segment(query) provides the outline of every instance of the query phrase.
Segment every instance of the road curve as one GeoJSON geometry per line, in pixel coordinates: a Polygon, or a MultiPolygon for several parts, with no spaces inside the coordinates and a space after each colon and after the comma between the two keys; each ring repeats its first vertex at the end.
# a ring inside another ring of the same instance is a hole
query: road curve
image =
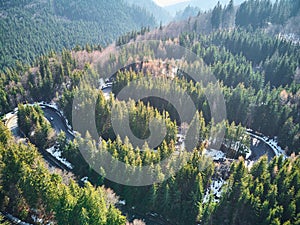
{"type": "MultiPolygon", "coordinates": [[[[262,156],[267,155],[269,159],[273,158],[275,156],[282,155],[286,158],[285,152],[278,146],[273,143],[275,142],[271,142],[263,135],[261,135],[254,131],[247,129],[246,133],[251,136],[252,140],[256,139],[264,143],[263,146],[261,143],[255,144],[251,143],[251,150],[254,154],[252,156],[252,160],[256,160],[262,156]]],[[[51,123],[51,125],[55,130],[59,134],[62,130],[66,135],[67,140],[73,140],[75,137],[74,133],[72,129],[68,124],[63,114],[54,106],[49,104],[43,103],[38,103],[41,107],[47,120],[51,123]]],[[[5,124],[12,132],[16,136],[21,136],[17,124],[17,108],[13,112],[6,114],[6,120],[5,124]]],[[[106,97],[108,97],[111,91],[111,87],[103,87],[106,91],[106,97]]]]}
{"type": "MultiPolygon", "coordinates": [[[[268,155],[269,159],[275,157],[273,156],[278,156],[283,155],[284,158],[287,158],[287,156],[284,150],[282,150],[280,146],[278,146],[276,142],[273,140],[271,140],[264,135],[263,134],[259,134],[256,132],[249,129],[246,130],[247,134],[248,134],[252,137],[250,138],[256,139],[263,142],[267,147],[265,153],[268,155]]],[[[255,149],[256,148],[252,149],[255,150],[255,149]]],[[[258,153],[259,155],[259,152],[258,153]]]]}
{"type": "Polygon", "coordinates": [[[57,133],[61,132],[62,131],[65,133],[68,140],[73,140],[75,137],[73,132],[68,125],[65,118],[64,117],[61,112],[56,109],[54,108],[56,107],[51,107],[50,105],[42,104],[40,104],[41,107],[47,120],[51,123],[51,125],[57,133]]]}
{"type": "MultiPolygon", "coordinates": [[[[43,111],[45,116],[57,133],[64,131],[68,140],[73,140],[75,137],[73,132],[62,113],[52,105],[41,103],[39,103],[43,111]]],[[[120,208],[130,221],[134,218],[138,218],[142,219],[149,225],[158,225],[156,224],[167,225],[171,223],[162,218],[158,216],[149,214],[150,215],[146,215],[140,214],[135,210],[126,209],[125,207],[120,207],[120,208]]],[[[254,131],[247,130],[247,133],[253,138],[255,138],[261,141],[266,145],[265,152],[262,152],[262,147],[257,147],[257,149],[252,145],[252,150],[259,153],[255,158],[262,156],[266,153],[269,157],[273,157],[278,154],[279,151],[275,149],[275,146],[270,144],[264,137],[257,135],[254,131]]],[[[50,161],[52,165],[62,169],[69,170],[64,165],[47,152],[43,151],[43,155],[47,161],[50,161]]],[[[15,129],[19,127],[15,126],[17,120],[16,119],[17,115],[15,111],[14,113],[10,113],[11,117],[6,119],[6,125],[11,128],[15,129]]],[[[110,91],[112,91],[108,89],[105,97],[109,97],[110,91]]]]}

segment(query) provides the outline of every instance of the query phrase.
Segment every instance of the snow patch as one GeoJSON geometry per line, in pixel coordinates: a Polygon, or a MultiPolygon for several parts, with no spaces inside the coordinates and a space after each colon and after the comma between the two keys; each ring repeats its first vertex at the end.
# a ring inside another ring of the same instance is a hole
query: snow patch
{"type": "Polygon", "coordinates": [[[32,215],[31,217],[35,223],[43,224],[41,223],[43,223],[43,219],[36,217],[38,216],[32,215]]]}
{"type": "Polygon", "coordinates": [[[252,153],[251,149],[248,149],[248,153],[247,151],[245,159],[248,159],[252,154],[252,153]]]}
{"type": "Polygon", "coordinates": [[[255,162],[256,161],[247,160],[244,162],[246,167],[249,169],[251,169],[255,162]]]}
{"type": "Polygon", "coordinates": [[[45,150],[49,153],[59,161],[63,164],[70,169],[73,169],[73,165],[64,158],[63,159],[61,155],[62,153],[62,152],[58,150],[56,150],[54,146],[48,149],[45,150]]]}
{"type": "Polygon", "coordinates": [[[250,135],[255,138],[262,141],[268,145],[273,151],[276,156],[281,156],[282,154],[285,160],[287,157],[287,156],[284,150],[279,146],[277,141],[276,138],[272,139],[269,138],[265,136],[259,136],[255,134],[250,131],[247,130],[250,135]]]}
{"type": "Polygon", "coordinates": [[[4,214],[9,220],[15,224],[26,225],[33,225],[22,221],[16,217],[15,217],[12,215],[8,213],[4,213],[4,214]]]}
{"type": "Polygon", "coordinates": [[[225,153],[221,152],[223,151],[212,149],[206,149],[205,148],[204,153],[206,156],[210,156],[210,157],[214,159],[212,160],[219,160],[226,157],[225,153]]]}
{"type": "Polygon", "coordinates": [[[125,200],[121,200],[117,203],[121,205],[126,205],[126,201],[125,200]]]}
{"type": "Polygon", "coordinates": [[[214,202],[219,202],[220,197],[221,199],[222,192],[222,188],[225,183],[226,183],[223,179],[219,179],[217,180],[212,180],[212,182],[209,187],[210,188],[207,188],[205,195],[203,199],[203,203],[207,203],[209,201],[210,195],[211,194],[212,194],[214,198],[213,199],[214,202]]]}

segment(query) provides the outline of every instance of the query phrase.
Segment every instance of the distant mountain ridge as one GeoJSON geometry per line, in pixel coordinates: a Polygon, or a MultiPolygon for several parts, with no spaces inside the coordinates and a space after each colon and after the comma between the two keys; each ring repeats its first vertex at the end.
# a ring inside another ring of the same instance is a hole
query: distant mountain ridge
{"type": "MultiPolygon", "coordinates": [[[[177,12],[182,11],[184,11],[185,8],[189,6],[193,7],[197,7],[202,11],[207,11],[214,8],[213,7],[219,2],[221,3],[219,4],[225,5],[229,3],[229,0],[190,0],[188,1],[179,3],[172,5],[171,5],[164,7],[170,14],[175,16],[177,12]]],[[[246,0],[234,0],[234,4],[237,5],[238,5],[245,1],[246,0]]]]}
{"type": "Polygon", "coordinates": [[[171,21],[172,19],[171,15],[169,14],[167,10],[162,7],[161,7],[158,5],[152,0],[125,0],[130,4],[135,5],[140,7],[146,10],[154,16],[158,23],[163,22],[161,23],[165,24],[171,21]]]}
{"type": "Polygon", "coordinates": [[[188,5],[185,9],[177,12],[174,18],[175,21],[178,21],[188,19],[190,17],[194,17],[198,15],[200,11],[200,8],[196,7],[195,7],[188,5]]]}

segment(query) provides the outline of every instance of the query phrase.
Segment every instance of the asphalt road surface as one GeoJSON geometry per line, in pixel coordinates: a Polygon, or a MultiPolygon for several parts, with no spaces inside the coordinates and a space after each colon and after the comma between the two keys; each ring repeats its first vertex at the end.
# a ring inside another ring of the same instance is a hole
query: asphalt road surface
{"type": "Polygon", "coordinates": [[[251,148],[252,153],[249,159],[253,161],[257,161],[258,159],[264,155],[267,155],[269,160],[270,160],[275,157],[275,154],[271,148],[264,142],[255,138],[251,138],[251,145],[250,150],[251,148]]]}
{"type": "Polygon", "coordinates": [[[18,118],[16,113],[6,121],[6,125],[15,137],[19,137],[19,138],[21,137],[18,125],[18,118]]]}
{"type": "Polygon", "coordinates": [[[74,137],[68,130],[68,128],[66,124],[65,123],[64,119],[61,118],[56,110],[49,107],[42,108],[43,111],[45,116],[49,122],[50,122],[52,127],[54,128],[57,133],[59,133],[62,131],[65,133],[68,140],[73,140],[74,138],[74,137]]]}

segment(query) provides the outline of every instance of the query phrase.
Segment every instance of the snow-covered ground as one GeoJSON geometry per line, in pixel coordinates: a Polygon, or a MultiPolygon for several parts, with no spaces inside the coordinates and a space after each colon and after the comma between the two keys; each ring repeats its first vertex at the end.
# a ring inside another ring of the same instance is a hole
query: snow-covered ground
{"type": "Polygon", "coordinates": [[[219,160],[226,157],[225,153],[221,152],[223,151],[212,149],[205,149],[204,152],[205,155],[210,157],[214,160],[219,160]]]}
{"type": "Polygon", "coordinates": [[[99,88],[103,93],[104,96],[107,101],[108,99],[109,101],[110,95],[112,92],[112,87],[113,83],[108,80],[104,81],[102,77],[99,81],[99,88]]]}
{"type": "Polygon", "coordinates": [[[255,161],[250,160],[246,160],[245,162],[245,166],[249,169],[251,169],[255,162],[255,161]]]}
{"type": "Polygon", "coordinates": [[[73,165],[64,158],[62,158],[61,153],[62,155],[61,151],[55,149],[54,145],[53,147],[52,147],[48,149],[45,150],[49,153],[59,161],[70,169],[73,169],[73,165]]]}
{"type": "Polygon", "coordinates": [[[101,89],[106,100],[108,100],[110,97],[110,93],[112,93],[112,88],[108,86],[109,87],[106,87],[102,89],[101,89]]]}
{"type": "Polygon", "coordinates": [[[254,146],[255,145],[259,144],[260,141],[256,138],[252,138],[252,142],[254,146]]]}
{"type": "Polygon", "coordinates": [[[18,127],[18,122],[17,124],[18,119],[17,117],[17,113],[10,112],[12,113],[9,113],[4,116],[4,120],[6,121],[5,125],[11,130],[17,127],[18,127]]]}
{"type": "Polygon", "coordinates": [[[16,115],[17,109],[15,112],[15,110],[12,112],[8,113],[4,115],[3,119],[6,120],[7,120],[16,115]]]}
{"type": "Polygon", "coordinates": [[[284,155],[282,156],[285,158],[287,157],[285,152],[278,144],[276,140],[272,139],[271,139],[266,142],[273,150],[276,156],[284,155]]]}
{"type": "Polygon", "coordinates": [[[222,188],[225,183],[226,183],[223,179],[219,179],[217,180],[212,180],[212,182],[210,186],[206,191],[203,201],[203,203],[207,203],[209,200],[211,193],[213,196],[213,201],[215,202],[219,202],[219,198],[221,197],[222,193],[222,188]]]}
{"type": "Polygon", "coordinates": [[[83,183],[87,183],[89,180],[87,179],[90,179],[86,176],[80,179],[83,183]]]}
{"type": "Polygon", "coordinates": [[[118,204],[122,205],[126,205],[126,201],[124,200],[119,200],[118,204]]]}
{"type": "Polygon", "coordinates": [[[247,151],[245,159],[248,159],[252,154],[252,153],[251,149],[248,149],[248,153],[247,151]]]}
{"type": "Polygon", "coordinates": [[[44,222],[43,219],[36,217],[38,216],[32,215],[31,217],[35,223],[42,224],[44,222]]]}
{"type": "Polygon", "coordinates": [[[33,225],[22,221],[18,218],[17,218],[12,215],[8,213],[3,214],[6,216],[4,217],[7,217],[12,223],[13,221],[13,224],[28,225],[33,225]]]}
{"type": "Polygon", "coordinates": [[[37,104],[41,106],[42,105],[55,109],[59,111],[57,104],[53,102],[52,103],[48,103],[41,101],[43,102],[38,102],[37,104]]]}
{"type": "Polygon", "coordinates": [[[185,148],[185,144],[184,139],[185,141],[185,135],[181,134],[177,134],[177,140],[175,145],[175,149],[178,151],[183,151],[185,148]]]}

